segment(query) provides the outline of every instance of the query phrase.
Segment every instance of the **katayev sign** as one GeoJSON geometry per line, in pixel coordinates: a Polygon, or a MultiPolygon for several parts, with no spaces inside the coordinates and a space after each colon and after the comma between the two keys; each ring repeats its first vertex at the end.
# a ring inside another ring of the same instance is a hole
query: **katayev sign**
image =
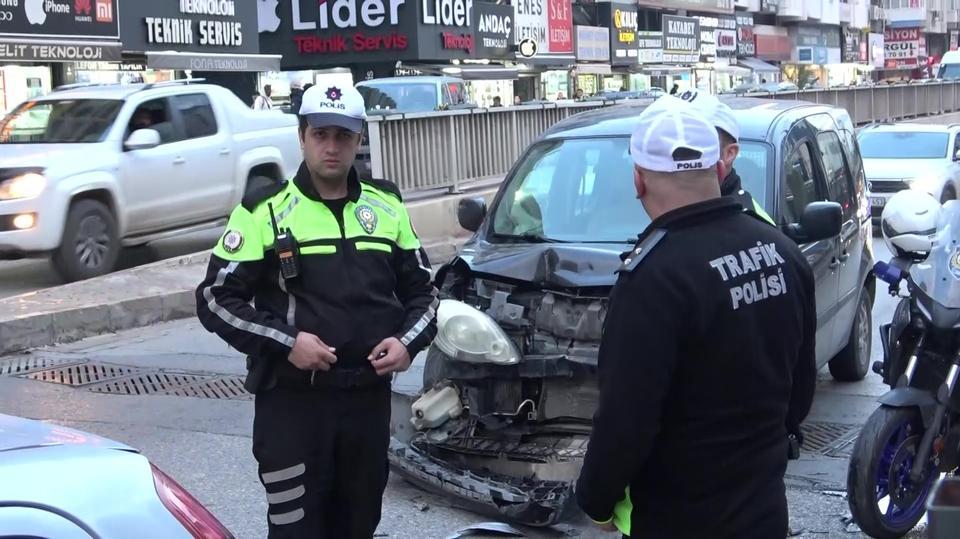
{"type": "Polygon", "coordinates": [[[82,39],[119,39],[119,29],[118,0],[0,0],[0,37],[15,36],[35,38],[54,37],[82,39]]]}
{"type": "Polygon", "coordinates": [[[669,64],[694,64],[699,61],[701,48],[699,20],[691,17],[686,17],[663,15],[663,47],[663,62],[669,64]]]}
{"type": "Polygon", "coordinates": [[[167,51],[209,53],[255,54],[259,53],[257,7],[246,0],[150,0],[152,1],[125,2],[120,31],[124,50],[133,51],[167,51]]]}

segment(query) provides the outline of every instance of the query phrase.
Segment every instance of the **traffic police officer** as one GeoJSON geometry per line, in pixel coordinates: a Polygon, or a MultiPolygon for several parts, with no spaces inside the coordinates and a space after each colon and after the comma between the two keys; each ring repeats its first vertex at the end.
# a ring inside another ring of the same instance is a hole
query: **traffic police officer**
{"type": "Polygon", "coordinates": [[[387,182],[361,182],[352,166],[360,142],[365,116],[364,100],[353,87],[313,86],[304,93],[299,114],[299,133],[304,160],[292,181],[279,183],[248,194],[230,216],[227,229],[212,253],[206,277],[197,290],[198,317],[204,326],[248,357],[247,390],[256,393],[252,448],[267,497],[270,538],[370,538],[381,518],[381,499],[387,482],[390,406],[390,373],[405,370],[413,357],[431,341],[436,331],[435,315],[438,303],[429,268],[396,186],[387,182]]]}
{"type": "Polygon", "coordinates": [[[606,529],[616,528],[629,537],[783,538],[787,532],[787,509],[783,477],[787,463],[786,424],[806,417],[814,392],[816,311],[813,273],[796,245],[774,228],[745,213],[737,199],[720,196],[719,181],[725,173],[717,131],[703,115],[674,97],[664,96],[642,113],[631,141],[635,188],[652,221],[633,250],[626,254],[611,296],[599,354],[599,400],[588,448],[576,489],[577,502],[586,514],[606,529]]]}
{"type": "Polygon", "coordinates": [[[763,208],[742,185],[741,179],[734,168],[733,165],[739,154],[740,128],[731,108],[714,96],[691,88],[678,96],[682,100],[686,101],[703,114],[717,129],[721,147],[720,154],[720,159],[728,173],[721,181],[720,189],[722,196],[737,198],[746,211],[775,226],[774,220],[767,214],[763,208]]]}

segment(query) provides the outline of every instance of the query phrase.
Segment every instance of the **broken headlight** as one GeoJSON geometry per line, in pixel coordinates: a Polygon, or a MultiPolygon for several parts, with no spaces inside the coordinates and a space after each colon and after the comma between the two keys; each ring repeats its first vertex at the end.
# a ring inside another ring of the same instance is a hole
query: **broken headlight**
{"type": "Polygon", "coordinates": [[[450,299],[441,301],[437,314],[438,332],[434,345],[451,358],[467,362],[511,365],[519,362],[520,355],[513,343],[496,323],[489,316],[462,302],[450,299]]]}

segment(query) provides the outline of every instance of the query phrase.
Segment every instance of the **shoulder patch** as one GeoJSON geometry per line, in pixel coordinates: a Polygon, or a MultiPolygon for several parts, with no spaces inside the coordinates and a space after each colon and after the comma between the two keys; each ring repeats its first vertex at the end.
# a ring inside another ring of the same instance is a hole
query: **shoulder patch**
{"type": "Polygon", "coordinates": [[[397,184],[388,180],[366,179],[360,181],[369,185],[379,190],[390,194],[394,196],[402,202],[403,200],[401,192],[397,184]]]}
{"type": "Polygon", "coordinates": [[[660,229],[656,229],[649,234],[632,249],[617,272],[631,272],[637,268],[642,261],[666,235],[666,230],[660,229]]]}
{"type": "Polygon", "coordinates": [[[242,199],[241,205],[249,212],[253,212],[256,207],[263,202],[279,193],[285,189],[287,185],[287,180],[277,182],[257,187],[246,193],[242,199]]]}

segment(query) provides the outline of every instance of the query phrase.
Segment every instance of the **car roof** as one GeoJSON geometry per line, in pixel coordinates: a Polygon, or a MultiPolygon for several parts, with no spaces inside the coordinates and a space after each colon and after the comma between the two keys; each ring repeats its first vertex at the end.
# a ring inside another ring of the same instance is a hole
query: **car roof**
{"type": "Polygon", "coordinates": [[[862,128],[861,132],[867,131],[886,132],[940,132],[947,133],[957,128],[959,124],[930,124],[908,123],[881,123],[868,125],[862,128]]]}
{"type": "Polygon", "coordinates": [[[464,83],[463,79],[454,77],[435,75],[437,76],[426,75],[424,76],[404,76],[366,80],[358,82],[357,85],[384,84],[425,83],[436,83],[440,82],[445,83],[464,83]]]}
{"type": "Polygon", "coordinates": [[[121,443],[92,434],[57,425],[4,414],[0,414],[0,452],[56,445],[84,446],[131,451],[135,450],[121,443]]]}
{"type": "MultiPolygon", "coordinates": [[[[771,127],[779,121],[795,121],[814,113],[823,112],[837,115],[842,111],[826,106],[802,101],[744,97],[726,98],[721,96],[718,98],[732,108],[741,126],[740,139],[766,140],[771,127]]],[[[651,98],[595,109],[574,115],[555,124],[542,135],[542,139],[607,136],[630,136],[638,116],[655,100],[651,98]]]]}
{"type": "Polygon", "coordinates": [[[153,84],[146,83],[91,85],[82,85],[61,87],[46,95],[35,99],[38,101],[68,99],[93,99],[124,100],[134,94],[145,91],[162,90],[174,90],[187,87],[194,91],[202,89],[215,90],[223,87],[209,84],[177,83],[172,81],[168,83],[153,84]]]}

